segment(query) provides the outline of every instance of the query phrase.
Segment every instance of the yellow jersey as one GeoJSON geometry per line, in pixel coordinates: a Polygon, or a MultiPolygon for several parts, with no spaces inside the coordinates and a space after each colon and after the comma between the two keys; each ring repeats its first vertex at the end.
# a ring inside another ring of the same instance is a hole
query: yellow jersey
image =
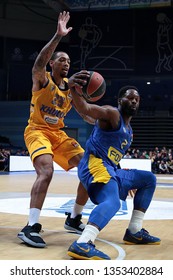
{"type": "Polygon", "coordinates": [[[65,85],[65,89],[60,89],[54,82],[51,76],[50,72],[46,72],[47,78],[48,78],[48,82],[46,86],[38,91],[32,92],[32,97],[30,107],[30,115],[27,128],[33,128],[38,129],[47,128],[50,130],[56,130],[64,127],[64,118],[68,112],[71,108],[72,97],[70,93],[70,90],[67,83],[69,79],[64,78],[65,85]]]}

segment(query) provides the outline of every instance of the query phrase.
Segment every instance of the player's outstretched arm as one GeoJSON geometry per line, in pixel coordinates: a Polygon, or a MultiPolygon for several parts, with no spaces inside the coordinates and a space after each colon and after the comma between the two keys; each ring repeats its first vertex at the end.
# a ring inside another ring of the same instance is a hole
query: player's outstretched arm
{"type": "MultiPolygon", "coordinates": [[[[38,81],[40,85],[45,84],[46,80],[46,66],[50,60],[52,56],[62,37],[66,36],[72,29],[72,27],[67,27],[68,21],[69,23],[70,16],[69,12],[67,12],[63,11],[65,12],[59,14],[58,19],[57,28],[56,32],[52,38],[43,48],[38,55],[36,59],[33,67],[32,70],[33,83],[36,83],[36,85],[38,81]]],[[[35,90],[38,90],[39,88],[38,89],[36,88],[35,90]]]]}

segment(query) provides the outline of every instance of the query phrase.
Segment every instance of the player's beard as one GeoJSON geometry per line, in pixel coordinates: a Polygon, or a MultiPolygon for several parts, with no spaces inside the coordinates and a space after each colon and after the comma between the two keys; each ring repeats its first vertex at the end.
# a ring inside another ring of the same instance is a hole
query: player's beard
{"type": "Polygon", "coordinates": [[[68,74],[68,71],[64,71],[62,70],[60,74],[61,78],[66,78],[68,74]]]}
{"type": "Polygon", "coordinates": [[[138,108],[139,107],[133,108],[131,108],[133,107],[128,105],[128,104],[123,104],[123,106],[121,108],[122,113],[130,117],[133,116],[135,116],[137,114],[138,108]]]}
{"type": "Polygon", "coordinates": [[[66,74],[62,73],[60,74],[61,78],[66,78],[68,76],[66,74]]]}

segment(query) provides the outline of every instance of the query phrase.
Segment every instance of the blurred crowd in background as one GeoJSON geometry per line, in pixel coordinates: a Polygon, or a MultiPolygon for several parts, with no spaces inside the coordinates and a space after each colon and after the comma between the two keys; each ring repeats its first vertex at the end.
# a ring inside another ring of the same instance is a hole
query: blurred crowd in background
{"type": "MultiPolygon", "coordinates": [[[[127,152],[124,157],[126,159],[151,159],[151,168],[153,173],[156,174],[173,174],[173,150],[169,148],[165,147],[160,148],[155,146],[154,150],[144,150],[133,148],[129,148],[127,152]]],[[[0,148],[0,171],[9,171],[9,161],[10,155],[23,156],[29,156],[29,154],[27,150],[22,148],[13,147],[11,148],[0,148]]]]}

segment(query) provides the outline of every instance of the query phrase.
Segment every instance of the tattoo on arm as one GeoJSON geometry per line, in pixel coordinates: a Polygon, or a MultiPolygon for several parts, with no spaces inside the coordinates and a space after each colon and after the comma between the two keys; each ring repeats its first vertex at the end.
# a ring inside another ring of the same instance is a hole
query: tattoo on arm
{"type": "Polygon", "coordinates": [[[37,57],[34,65],[37,69],[37,70],[39,69],[43,69],[47,64],[51,58],[52,55],[61,39],[61,37],[56,35],[43,47],[43,48],[40,52],[37,57]]]}

